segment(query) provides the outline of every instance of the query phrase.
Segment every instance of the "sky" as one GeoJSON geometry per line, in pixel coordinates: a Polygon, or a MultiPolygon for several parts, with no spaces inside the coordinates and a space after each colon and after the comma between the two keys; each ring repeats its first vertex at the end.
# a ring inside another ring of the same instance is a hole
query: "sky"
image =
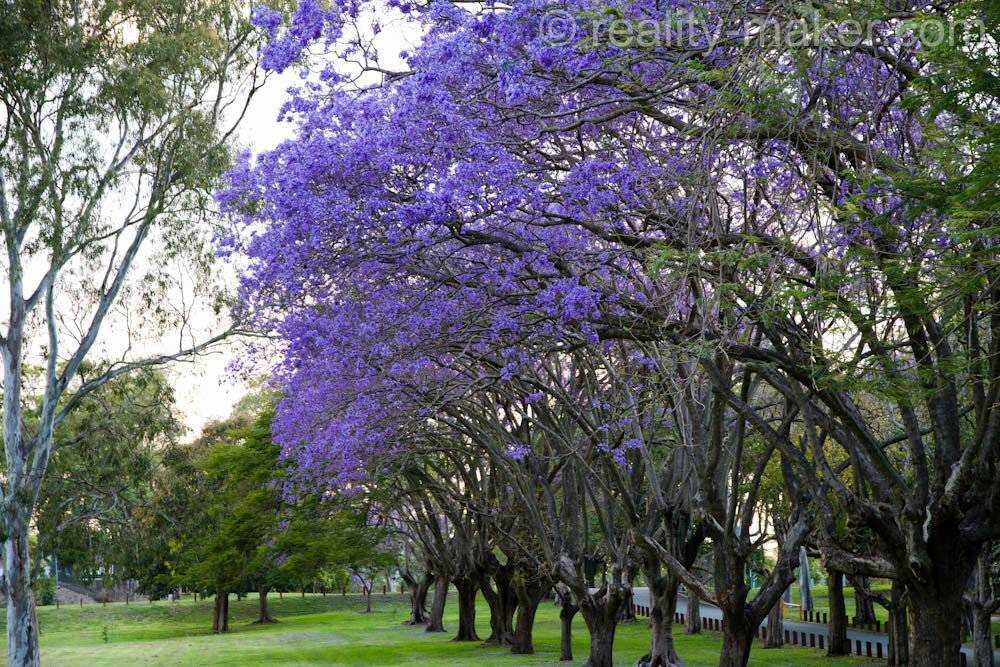
{"type": "MultiPolygon", "coordinates": [[[[241,353],[238,345],[220,345],[214,352],[199,356],[190,361],[174,363],[166,369],[166,374],[174,387],[179,415],[188,430],[187,439],[196,438],[205,424],[227,418],[236,403],[245,395],[249,388],[245,380],[230,371],[230,362],[241,353]]],[[[290,72],[271,78],[256,95],[241,126],[236,141],[238,148],[247,149],[256,154],[272,148],[292,134],[288,123],[278,123],[277,117],[288,87],[297,81],[297,77],[290,72]]],[[[218,330],[225,325],[221,317],[217,322],[204,322],[204,328],[218,330]]],[[[226,281],[233,288],[237,280],[235,271],[227,271],[226,281]]]]}
{"type": "MultiPolygon", "coordinates": [[[[165,370],[175,389],[178,411],[188,429],[187,437],[193,440],[207,423],[226,418],[236,403],[248,390],[247,384],[228,370],[232,358],[240,354],[238,346],[222,346],[215,353],[198,357],[190,362],[176,364],[165,370]]],[[[278,113],[287,96],[287,88],[301,83],[297,72],[290,70],[280,75],[272,77],[255,97],[237,137],[237,147],[255,154],[268,150],[292,135],[291,125],[277,122],[278,113]]],[[[414,26],[391,13],[373,10],[371,19],[379,22],[382,30],[374,40],[386,66],[393,69],[401,69],[404,63],[397,57],[401,51],[413,48],[419,37],[414,26]]],[[[237,271],[230,271],[229,278],[235,288],[237,271]]],[[[203,323],[206,330],[212,328],[210,323],[203,323]]]]}

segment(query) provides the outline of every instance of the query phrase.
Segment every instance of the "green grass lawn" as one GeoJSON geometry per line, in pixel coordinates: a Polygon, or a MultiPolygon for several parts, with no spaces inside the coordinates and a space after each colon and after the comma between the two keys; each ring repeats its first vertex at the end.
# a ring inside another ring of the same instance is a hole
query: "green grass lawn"
{"type": "MultiPolygon", "coordinates": [[[[813,598],[813,605],[814,611],[820,613],[825,612],[829,613],[829,598],[827,586],[813,586],[811,590],[813,598]]],[[[856,614],[854,591],[852,587],[844,586],[845,606],[849,622],[856,614]]],[[[890,597],[891,583],[883,581],[877,581],[872,583],[872,590],[888,598],[890,597]]],[[[888,611],[879,604],[874,604],[875,616],[884,624],[888,619],[888,611]]],[[[799,606],[785,608],[785,618],[796,620],[800,619],[799,606]]],[[[800,601],[800,592],[798,586],[792,586],[792,602],[798,605],[800,601]]],[[[1000,634],[1000,622],[994,621],[992,625],[992,634],[1000,634]]]]}
{"type": "MultiPolygon", "coordinates": [[[[828,586],[811,586],[814,612],[829,612],[829,605],[828,586]]],[[[845,606],[848,619],[852,619],[856,613],[854,591],[852,587],[846,585],[844,589],[845,606]]],[[[786,618],[798,620],[799,616],[800,591],[798,586],[792,586],[792,601],[797,606],[793,607],[786,607],[786,618]]],[[[889,598],[891,585],[887,582],[873,582],[872,590],[889,598]]],[[[876,617],[883,622],[888,619],[887,611],[876,603],[875,608],[876,617]]]]}
{"type": "MultiPolygon", "coordinates": [[[[257,599],[231,600],[231,632],[222,636],[210,633],[212,601],[168,602],[51,607],[39,608],[43,664],[48,666],[137,665],[424,665],[474,665],[478,667],[558,664],[559,635],[557,611],[551,603],[542,602],[536,624],[534,656],[512,656],[505,650],[481,647],[478,643],[455,643],[450,640],[456,625],[454,604],[450,604],[446,622],[449,633],[428,635],[422,628],[404,626],[408,604],[402,596],[376,597],[375,612],[365,615],[359,596],[272,596],[271,611],[281,622],[265,626],[252,625],[257,599]]],[[[818,650],[791,648],[776,650],[755,650],[750,665],[839,667],[877,664],[863,659],[828,659],[818,650]]],[[[715,632],[689,638],[678,625],[678,647],[689,666],[716,666],[720,640],[715,632]]],[[[631,666],[646,650],[648,639],[647,620],[620,625],[615,646],[618,664],[631,666]]],[[[579,665],[586,657],[587,636],[581,617],[576,618],[574,650],[579,665]]],[[[488,636],[488,611],[481,603],[477,619],[480,635],[488,636]]]]}

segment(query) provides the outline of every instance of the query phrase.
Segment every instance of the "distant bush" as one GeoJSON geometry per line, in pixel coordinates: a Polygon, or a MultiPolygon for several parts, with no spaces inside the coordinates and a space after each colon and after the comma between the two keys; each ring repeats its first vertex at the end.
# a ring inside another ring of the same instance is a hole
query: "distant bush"
{"type": "Polygon", "coordinates": [[[33,584],[33,589],[36,605],[40,606],[51,605],[55,603],[56,595],[56,583],[54,578],[50,577],[40,577],[36,578],[33,584]]]}

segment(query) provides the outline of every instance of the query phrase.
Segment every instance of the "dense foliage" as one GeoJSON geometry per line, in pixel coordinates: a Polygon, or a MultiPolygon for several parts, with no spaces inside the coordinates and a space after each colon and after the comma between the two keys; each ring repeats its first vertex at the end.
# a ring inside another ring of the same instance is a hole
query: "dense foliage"
{"type": "MultiPolygon", "coordinates": [[[[803,544],[820,554],[831,572],[893,579],[896,634],[911,639],[893,658],[923,665],[957,664],[962,631],[957,609],[983,546],[1000,535],[1000,403],[1000,274],[997,255],[996,84],[998,23],[994,3],[966,1],[937,6],[719,3],[590,2],[394,3],[398,21],[415,25],[422,38],[397,69],[378,47],[379,22],[366,3],[320,4],[303,0],[284,26],[281,13],[260,7],[253,20],[272,36],[264,61],[273,69],[301,65],[306,84],[292,91],[285,108],[296,138],[235,168],[219,200],[241,225],[227,243],[253,260],[243,282],[243,309],[286,344],[276,379],[284,393],[273,429],[300,486],[355,492],[367,487],[399,489],[402,499],[387,515],[431,531],[414,536],[443,583],[513,568],[519,614],[515,651],[529,651],[532,606],[551,585],[563,586],[591,632],[590,666],[610,665],[616,614],[637,568],[644,569],[662,619],[672,618],[679,584],[722,607],[726,629],[721,664],[745,665],[758,627],[793,580],[803,544]],[[615,573],[596,594],[586,583],[594,543],[615,573]],[[775,560],[753,596],[746,575],[767,542],[775,560]],[[710,584],[696,575],[701,544],[711,544],[710,584]],[[809,40],[787,38],[807,18],[824,26],[809,40]],[[583,539],[588,506],[600,517],[599,537],[583,539]]],[[[668,623],[654,623],[651,660],[677,663],[668,623]]]]}

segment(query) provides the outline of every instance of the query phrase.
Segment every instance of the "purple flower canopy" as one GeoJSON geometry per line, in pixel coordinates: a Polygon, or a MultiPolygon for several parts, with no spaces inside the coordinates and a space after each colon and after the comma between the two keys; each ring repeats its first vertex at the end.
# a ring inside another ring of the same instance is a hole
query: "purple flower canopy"
{"type": "MultiPolygon", "coordinates": [[[[510,381],[550,351],[624,338],[650,340],[668,330],[715,327],[713,302],[733,297],[692,276],[693,266],[746,235],[778,239],[782,258],[751,262],[761,246],[746,246],[748,270],[792,275],[818,257],[853,261],[846,249],[876,242],[921,249],[942,232],[933,216],[913,216],[885,179],[885,170],[908,161],[922,134],[912,115],[898,111],[899,83],[881,55],[849,50],[750,50],[742,41],[629,48],[596,38],[586,18],[614,13],[629,20],[669,21],[670,13],[697,7],[707,27],[739,26],[755,3],[528,2],[473,11],[442,2],[423,9],[399,2],[393,11],[423,27],[422,43],[405,58],[409,71],[382,76],[379,85],[359,86],[347,63],[378,61],[370,44],[349,37],[363,4],[346,2],[325,10],[314,0],[302,1],[286,26],[272,9],[256,9],[252,20],[270,34],[266,63],[276,70],[294,65],[313,44],[325,46],[324,55],[307,57],[302,87],[291,94],[284,111],[297,125],[295,138],[234,168],[218,200],[245,229],[226,244],[253,260],[241,286],[242,306],[260,328],[279,333],[286,351],[276,380],[285,393],[275,424],[275,436],[308,481],[341,486],[363,480],[372,457],[406,450],[408,438],[450,400],[465,395],[484,379],[480,358],[502,359],[492,381],[510,381]],[[573,40],[555,45],[546,40],[543,17],[556,8],[579,22],[573,40]],[[816,164],[817,148],[826,140],[858,152],[858,167],[816,164]],[[831,206],[876,211],[885,224],[853,223],[850,215],[831,215],[831,206]]],[[[908,59],[912,45],[883,25],[884,48],[896,58],[908,59]]],[[[636,354],[637,367],[654,368],[656,360],[636,354]]],[[[509,455],[521,459],[528,445],[515,443],[509,455]]]]}

